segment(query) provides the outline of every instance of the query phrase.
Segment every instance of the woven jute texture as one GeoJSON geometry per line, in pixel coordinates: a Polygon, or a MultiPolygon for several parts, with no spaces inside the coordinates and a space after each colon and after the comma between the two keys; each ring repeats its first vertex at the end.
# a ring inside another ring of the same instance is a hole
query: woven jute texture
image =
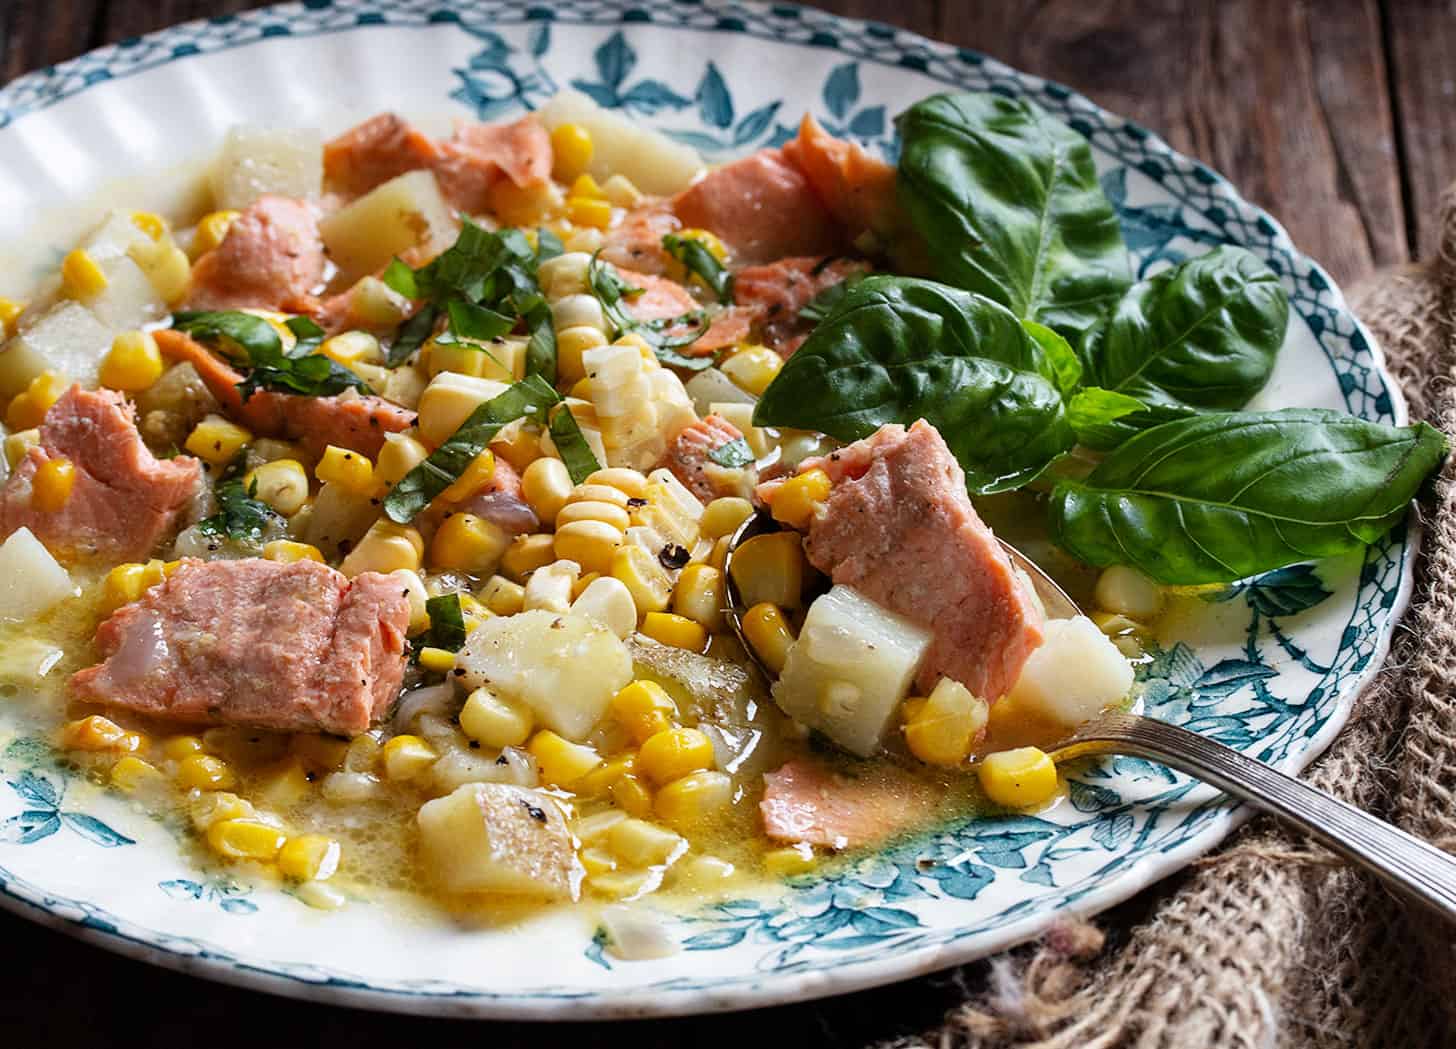
{"type": "MultiPolygon", "coordinates": [[[[1072,923],[1056,928],[1039,943],[961,974],[974,993],[936,1029],[899,1045],[999,1049],[1266,1049],[1435,1049],[1456,1046],[1456,927],[1394,900],[1380,885],[1262,817],[1249,823],[1220,849],[1168,884],[1132,928],[1072,923]]],[[[1413,599],[1383,670],[1357,700],[1350,723],[1305,776],[1314,785],[1456,852],[1456,462],[1448,462],[1432,494],[1418,509],[1426,530],[1413,599]]],[[[1376,336],[1409,402],[1412,415],[1456,435],[1456,191],[1453,187],[1443,200],[1443,248],[1429,263],[1379,275],[1354,290],[1351,304],[1376,336]]]]}

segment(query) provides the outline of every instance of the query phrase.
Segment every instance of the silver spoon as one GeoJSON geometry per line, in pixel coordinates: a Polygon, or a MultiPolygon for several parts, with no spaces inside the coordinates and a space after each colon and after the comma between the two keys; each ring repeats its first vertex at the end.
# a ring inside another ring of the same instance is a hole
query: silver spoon
{"type": "MultiPolygon", "coordinates": [[[[1089,756],[1122,755],[1141,757],[1175,768],[1296,826],[1338,854],[1383,879],[1394,890],[1456,921],[1456,858],[1386,822],[1229,747],[1179,727],[1132,713],[1106,713],[1080,727],[1046,752],[1058,764],[1089,756]]],[[[767,514],[760,512],[746,520],[731,538],[724,565],[729,623],[746,652],[770,682],[776,676],[762,663],[744,634],[742,625],[743,605],[731,572],[733,555],[744,540],[779,528],[767,514]]],[[[1066,618],[1080,613],[1078,607],[1053,579],[1022,553],[1003,541],[1002,545],[1015,566],[1027,573],[1051,618],[1066,618]]]]}

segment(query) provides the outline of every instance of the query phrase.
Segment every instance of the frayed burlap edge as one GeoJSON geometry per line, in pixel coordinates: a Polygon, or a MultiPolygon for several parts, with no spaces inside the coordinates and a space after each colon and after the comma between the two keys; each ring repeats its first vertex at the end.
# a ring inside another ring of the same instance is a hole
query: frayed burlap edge
{"type": "MultiPolygon", "coordinates": [[[[896,1048],[973,1049],[1248,1049],[1283,1046],[1305,1049],[1436,1049],[1456,1044],[1456,931],[1392,899],[1381,886],[1265,819],[1256,819],[1170,887],[1164,885],[1149,917],[1102,949],[1104,931],[1084,922],[1061,925],[1037,944],[970,969],[962,977],[976,991],[935,1030],[897,1043],[896,1048]]],[[[1456,848],[1456,462],[1448,462],[1433,497],[1419,508],[1427,531],[1411,606],[1382,671],[1357,700],[1349,724],[1305,776],[1313,784],[1448,848],[1456,848]]],[[[1456,197],[1455,190],[1443,201],[1444,248],[1435,262],[1380,275],[1354,290],[1351,305],[1375,334],[1416,418],[1456,434],[1456,197]]]]}

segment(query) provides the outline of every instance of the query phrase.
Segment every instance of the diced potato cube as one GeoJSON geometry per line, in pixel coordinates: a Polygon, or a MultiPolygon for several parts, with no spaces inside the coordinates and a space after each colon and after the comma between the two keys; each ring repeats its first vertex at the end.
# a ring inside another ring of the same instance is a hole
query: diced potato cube
{"type": "Polygon", "coordinates": [[[74,591],[69,575],[28,528],[22,527],[9,536],[0,547],[0,620],[23,620],[38,615],[60,601],[72,595],[74,591]]]}
{"type": "Polygon", "coordinates": [[[579,614],[534,610],[486,619],[470,634],[456,661],[465,672],[460,681],[468,688],[486,686],[531,706],[538,723],[571,740],[584,740],[605,713],[613,695],[632,679],[632,659],[624,643],[610,630],[579,614]]]}
{"type": "Polygon", "coordinates": [[[437,446],[449,438],[479,405],[505,392],[508,384],[494,380],[446,371],[434,376],[419,398],[417,427],[421,437],[429,446],[437,446]]]}
{"type": "Polygon", "coordinates": [[[11,397],[23,391],[34,377],[47,370],[52,370],[88,385],[94,385],[100,361],[110,347],[114,333],[87,307],[72,301],[62,301],[52,307],[11,339],[0,353],[0,394],[11,397]]]}
{"type": "Polygon", "coordinates": [[[568,89],[560,92],[537,112],[542,122],[550,131],[566,123],[579,125],[591,135],[592,157],[588,170],[599,183],[615,173],[627,178],[644,193],[669,195],[687,187],[702,169],[702,160],[695,151],[612,111],[605,110],[584,94],[568,89]]]}
{"type": "Polygon", "coordinates": [[[1008,697],[1019,709],[1037,712],[1061,724],[1073,726],[1088,720],[1127,695],[1134,682],[1134,669],[1113,642],[1086,616],[1045,622],[1043,643],[1031,653],[1008,697]]]}
{"type": "Polygon", "coordinates": [[[756,402],[755,398],[736,384],[717,368],[708,368],[699,372],[687,381],[685,387],[698,414],[705,416],[714,411],[714,405],[725,403],[753,406],[756,402]]]}
{"type": "Polygon", "coordinates": [[[320,232],[331,258],[346,274],[361,275],[374,271],[385,265],[395,256],[423,244],[444,248],[454,239],[456,226],[452,211],[442,194],[432,172],[420,170],[406,173],[388,181],[320,222],[320,232]]]}
{"type": "Polygon", "coordinates": [[[454,893],[490,892],[561,899],[573,898],[576,864],[571,839],[561,810],[550,797],[533,790],[497,783],[470,783],[443,797],[425,803],[418,812],[422,868],[444,890],[454,893]]]}
{"type": "Polygon", "coordinates": [[[167,306],[157,291],[152,281],[137,263],[127,256],[100,261],[100,268],[107,278],[106,288],[98,294],[86,300],[85,304],[102,324],[117,330],[130,330],[159,319],[167,313],[167,306]]]}
{"type": "Polygon", "coordinates": [[[811,604],[798,639],[790,646],[783,672],[772,691],[777,704],[794,719],[821,732],[850,751],[866,757],[874,754],[912,682],[931,640],[931,634],[904,618],[880,606],[848,586],[838,585],[811,604]]]}
{"type": "Polygon", "coordinates": [[[303,129],[279,130],[248,126],[230,128],[212,176],[214,203],[217,209],[242,210],[267,193],[297,198],[317,197],[321,193],[322,173],[322,141],[318,131],[303,129]]]}

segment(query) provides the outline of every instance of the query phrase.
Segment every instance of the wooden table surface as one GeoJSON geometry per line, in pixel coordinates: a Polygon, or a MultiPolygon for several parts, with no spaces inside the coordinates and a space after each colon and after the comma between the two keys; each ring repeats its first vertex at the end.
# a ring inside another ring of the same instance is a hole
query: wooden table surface
{"type": "MultiPolygon", "coordinates": [[[[1174,147],[1207,161],[1283,222],[1297,244],[1345,284],[1433,249],[1438,194],[1456,173],[1456,6],[1449,0],[1068,0],[894,0],[840,0],[817,5],[856,17],[875,18],[990,54],[1026,71],[1060,81],[1163,135],[1174,147]]],[[[132,962],[0,913],[0,1043],[13,1047],[207,1044],[216,1047],[338,1045],[356,1049],[425,1045],[436,1049],[488,1043],[500,1049],[570,1040],[577,1046],[669,1047],[739,1043],[855,1046],[928,1027],[958,998],[958,980],[979,981],[980,967],[826,1002],[706,1019],[559,1028],[499,1023],[488,1025],[376,1015],[261,996],[132,962]]],[[[0,82],[104,44],[188,19],[259,6],[246,0],[0,0],[0,82]]]]}

